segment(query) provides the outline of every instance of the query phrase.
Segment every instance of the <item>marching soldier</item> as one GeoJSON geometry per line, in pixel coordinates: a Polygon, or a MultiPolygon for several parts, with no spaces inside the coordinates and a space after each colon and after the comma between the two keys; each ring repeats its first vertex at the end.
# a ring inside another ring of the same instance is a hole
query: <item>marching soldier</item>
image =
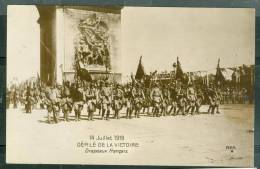
{"type": "Polygon", "coordinates": [[[68,122],[69,121],[68,117],[72,110],[72,106],[73,102],[71,98],[71,95],[69,83],[68,82],[64,84],[62,91],[62,95],[61,106],[60,104],[64,117],[64,121],[68,122]]]}
{"type": "Polygon", "coordinates": [[[111,90],[107,81],[105,84],[105,86],[102,85],[104,84],[102,81],[101,86],[100,96],[101,104],[102,114],[102,118],[103,120],[106,113],[106,120],[109,120],[111,105],[111,90]]]}
{"type": "Polygon", "coordinates": [[[16,108],[17,108],[18,96],[17,90],[15,87],[13,94],[13,99],[12,97],[13,101],[13,107],[16,108]]]}
{"type": "Polygon", "coordinates": [[[113,105],[115,113],[114,118],[119,119],[119,113],[122,108],[123,102],[123,97],[124,93],[119,84],[117,84],[115,89],[113,93],[113,101],[114,101],[113,105]]]}
{"type": "Polygon", "coordinates": [[[53,112],[53,105],[51,99],[51,92],[52,92],[50,87],[47,87],[45,93],[46,91],[46,95],[42,95],[43,99],[43,103],[46,105],[47,111],[47,118],[49,125],[51,122],[51,115],[53,112]]]}
{"type": "Polygon", "coordinates": [[[58,123],[59,121],[59,110],[60,112],[59,97],[60,97],[58,89],[56,88],[56,84],[55,86],[51,87],[50,93],[49,95],[51,103],[51,107],[50,110],[52,110],[53,114],[53,118],[55,123],[58,123]]]}
{"type": "MultiPolygon", "coordinates": [[[[140,118],[140,112],[142,108],[142,103],[144,98],[144,94],[140,83],[136,83],[135,89],[134,87],[132,90],[132,95],[134,103],[135,117],[140,118]]],[[[131,116],[130,117],[131,119],[131,116]]]]}
{"type": "Polygon", "coordinates": [[[161,113],[164,117],[166,115],[168,107],[170,100],[170,92],[168,86],[164,85],[162,85],[162,90],[161,88],[162,94],[162,100],[161,109],[161,113]]]}
{"type": "Polygon", "coordinates": [[[150,96],[152,100],[154,109],[153,116],[155,116],[159,117],[160,109],[160,104],[163,99],[162,93],[159,87],[158,83],[155,83],[155,85],[150,94],[150,96]]]}
{"type": "Polygon", "coordinates": [[[178,113],[181,112],[183,116],[184,114],[185,116],[185,109],[187,101],[185,97],[185,94],[183,89],[181,87],[178,91],[177,96],[178,103],[177,101],[178,110],[176,114],[176,115],[180,114],[178,113]]]}
{"type": "Polygon", "coordinates": [[[220,114],[219,109],[219,105],[220,105],[222,100],[222,96],[220,90],[216,91],[215,92],[215,96],[214,100],[215,98],[215,103],[216,113],[219,114],[220,114]]]}
{"type": "Polygon", "coordinates": [[[85,100],[87,104],[88,120],[93,120],[93,115],[96,110],[96,91],[94,87],[94,84],[90,84],[90,86],[86,89],[85,94],[85,100]]]}
{"type": "Polygon", "coordinates": [[[176,87],[175,83],[171,83],[173,84],[170,84],[170,89],[169,87],[170,93],[170,109],[168,113],[169,114],[171,114],[173,110],[173,115],[176,115],[177,111],[177,94],[176,87]]]}
{"type": "Polygon", "coordinates": [[[204,99],[203,93],[202,93],[201,89],[198,89],[198,91],[196,95],[196,100],[195,105],[196,109],[195,107],[195,111],[198,115],[200,113],[199,109],[200,109],[202,102],[204,99]]]}
{"type": "Polygon", "coordinates": [[[26,113],[31,113],[32,112],[33,98],[30,86],[27,86],[25,100],[25,107],[26,113]]]}
{"type": "Polygon", "coordinates": [[[207,94],[209,102],[208,114],[209,113],[213,114],[211,113],[213,113],[215,108],[214,105],[215,105],[214,98],[214,89],[212,88],[212,84],[210,84],[209,88],[207,90],[207,94]]]}
{"type": "Polygon", "coordinates": [[[151,104],[150,92],[150,88],[147,88],[147,86],[144,90],[144,94],[145,98],[142,105],[143,105],[143,114],[145,114],[145,110],[147,109],[147,113],[149,116],[149,111],[151,104]]]}
{"type": "Polygon", "coordinates": [[[80,83],[76,84],[74,84],[72,90],[72,91],[73,107],[75,115],[75,121],[80,121],[81,116],[81,112],[83,108],[83,89],[80,83]]]}
{"type": "Polygon", "coordinates": [[[132,89],[130,85],[128,84],[125,89],[124,92],[124,96],[125,100],[123,101],[125,101],[126,111],[126,118],[131,118],[132,113],[133,109],[133,104],[132,104],[133,102],[132,89]]]}
{"type": "Polygon", "coordinates": [[[192,116],[195,110],[196,98],[196,96],[195,91],[192,85],[193,84],[189,84],[189,87],[187,89],[187,100],[189,105],[187,106],[189,106],[186,111],[186,113],[190,113],[189,112],[190,109],[191,111],[192,116]]]}

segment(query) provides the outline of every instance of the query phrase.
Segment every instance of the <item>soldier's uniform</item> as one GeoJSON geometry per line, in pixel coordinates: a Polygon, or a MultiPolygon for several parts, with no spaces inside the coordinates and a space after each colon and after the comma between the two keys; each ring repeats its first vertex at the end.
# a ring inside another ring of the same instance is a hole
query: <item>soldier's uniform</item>
{"type": "Polygon", "coordinates": [[[51,98],[50,94],[51,96],[51,89],[48,87],[47,86],[45,90],[43,95],[43,92],[41,95],[43,104],[44,104],[47,110],[47,117],[48,123],[51,123],[51,115],[53,111],[53,108],[51,98]]]}
{"type": "Polygon", "coordinates": [[[94,88],[90,87],[91,88],[87,88],[87,90],[85,92],[85,99],[87,104],[88,120],[93,120],[93,115],[96,110],[96,92],[94,88]]]}
{"type": "Polygon", "coordinates": [[[69,121],[68,116],[70,112],[71,114],[72,108],[73,101],[72,101],[69,87],[65,85],[62,92],[62,97],[60,105],[64,116],[64,120],[67,121],[69,121]]]}
{"type": "Polygon", "coordinates": [[[106,112],[106,120],[109,120],[111,105],[111,90],[109,86],[108,87],[108,83],[106,83],[106,86],[102,87],[102,88],[99,94],[100,94],[101,105],[102,113],[102,118],[103,120],[106,112]]]}
{"type": "Polygon", "coordinates": [[[199,110],[201,106],[202,102],[204,99],[204,98],[203,94],[201,90],[199,90],[196,95],[196,99],[195,106],[196,107],[195,111],[196,113],[200,113],[199,110]]]}
{"type": "Polygon", "coordinates": [[[189,106],[186,111],[187,114],[191,108],[191,114],[193,114],[195,109],[196,100],[196,96],[194,88],[191,86],[187,89],[187,99],[189,106]]]}
{"type": "Polygon", "coordinates": [[[214,89],[210,87],[209,86],[207,93],[209,101],[209,105],[208,112],[209,113],[213,114],[215,109],[215,104],[214,93],[214,89]]]}
{"type": "Polygon", "coordinates": [[[48,91],[49,98],[50,102],[47,107],[48,107],[48,111],[50,114],[52,110],[54,122],[57,123],[59,122],[59,115],[60,107],[59,102],[60,104],[59,96],[60,98],[58,90],[54,87],[49,90],[48,91]]]}
{"type": "MultiPolygon", "coordinates": [[[[137,84],[135,88],[132,89],[132,94],[134,105],[135,113],[135,117],[139,118],[140,116],[140,112],[142,108],[142,103],[144,98],[144,94],[142,89],[141,88],[140,84],[137,84]]],[[[130,117],[131,119],[131,116],[130,117]]]]}
{"type": "Polygon", "coordinates": [[[33,100],[34,102],[33,97],[31,90],[31,88],[29,87],[27,87],[25,99],[25,107],[26,113],[31,113],[32,110],[33,100]]]}
{"type": "Polygon", "coordinates": [[[244,104],[249,100],[248,97],[247,93],[247,89],[243,88],[242,91],[242,95],[243,99],[242,97],[242,103],[244,104]]]}
{"type": "Polygon", "coordinates": [[[177,93],[176,88],[174,82],[170,87],[170,107],[171,105],[169,112],[167,113],[171,114],[173,110],[173,115],[176,115],[177,105],[177,93]]]}
{"type": "Polygon", "coordinates": [[[130,118],[133,110],[133,106],[132,104],[133,102],[132,97],[133,99],[132,94],[132,92],[130,87],[129,86],[125,88],[124,95],[125,100],[124,100],[126,108],[126,118],[130,118]]]}
{"type": "Polygon", "coordinates": [[[75,121],[80,121],[81,115],[81,110],[82,112],[84,102],[83,101],[83,89],[80,87],[78,87],[74,86],[72,94],[73,104],[74,102],[73,107],[75,115],[75,121]]]}
{"type": "Polygon", "coordinates": [[[168,106],[170,102],[170,92],[168,88],[164,85],[161,91],[162,91],[162,100],[161,109],[161,113],[164,117],[166,115],[168,106]]]}
{"type": "Polygon", "coordinates": [[[221,104],[222,96],[220,91],[216,91],[218,92],[215,92],[215,97],[214,95],[215,99],[214,97],[215,101],[216,114],[217,112],[219,114],[220,113],[219,110],[219,105],[221,104]]]}
{"type": "Polygon", "coordinates": [[[178,113],[181,112],[183,116],[184,114],[185,116],[185,109],[187,101],[185,97],[184,91],[181,89],[177,92],[177,101],[178,99],[177,104],[178,109],[176,115],[180,114],[178,113]]]}
{"type": "Polygon", "coordinates": [[[122,88],[121,90],[119,85],[117,85],[117,86],[113,93],[113,105],[115,113],[114,118],[120,119],[119,118],[119,112],[122,108],[123,104],[123,96],[124,94],[122,88]]]}
{"type": "Polygon", "coordinates": [[[13,107],[16,108],[17,108],[18,96],[18,92],[17,94],[16,88],[13,93],[13,107]]]}
{"type": "Polygon", "coordinates": [[[151,90],[150,96],[152,100],[154,109],[153,116],[159,116],[160,108],[160,104],[162,100],[163,96],[162,97],[162,93],[159,87],[158,88],[158,84],[154,85],[156,86],[151,90]]]}

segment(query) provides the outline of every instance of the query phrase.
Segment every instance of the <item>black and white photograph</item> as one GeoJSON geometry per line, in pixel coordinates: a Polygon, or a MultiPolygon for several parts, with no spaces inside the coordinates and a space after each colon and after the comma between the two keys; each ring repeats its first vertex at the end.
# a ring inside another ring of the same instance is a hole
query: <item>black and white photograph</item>
{"type": "Polygon", "coordinates": [[[206,8],[160,7],[98,6],[56,6],[34,5],[8,5],[7,12],[7,68],[6,103],[6,162],[18,164],[85,164],[108,165],[145,165],[168,166],[207,166],[254,167],[254,117],[255,99],[254,95],[255,73],[255,10],[251,8],[206,8]]]}

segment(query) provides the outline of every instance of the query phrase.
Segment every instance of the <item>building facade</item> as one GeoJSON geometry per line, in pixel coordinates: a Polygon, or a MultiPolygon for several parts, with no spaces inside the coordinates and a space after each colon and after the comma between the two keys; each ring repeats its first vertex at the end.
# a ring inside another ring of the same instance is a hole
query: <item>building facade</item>
{"type": "Polygon", "coordinates": [[[41,46],[40,51],[41,58],[40,77],[43,82],[54,84],[55,82],[60,83],[63,81],[74,81],[78,68],[87,70],[91,75],[92,79],[100,79],[107,78],[111,81],[121,81],[121,7],[97,7],[75,6],[57,6],[53,7],[49,6],[37,6],[40,16],[38,23],[40,24],[41,40],[40,44],[41,46]]]}

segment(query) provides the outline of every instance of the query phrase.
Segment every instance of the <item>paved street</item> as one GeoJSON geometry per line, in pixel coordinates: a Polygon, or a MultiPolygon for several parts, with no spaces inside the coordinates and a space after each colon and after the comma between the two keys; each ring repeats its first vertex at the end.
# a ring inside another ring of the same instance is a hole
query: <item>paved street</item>
{"type": "Polygon", "coordinates": [[[206,113],[208,106],[201,107],[203,113],[198,115],[154,117],[141,116],[141,118],[126,119],[122,117],[120,120],[112,119],[108,121],[95,119],[94,121],[87,121],[86,113],[82,115],[82,120],[78,122],[74,121],[73,112],[70,117],[71,122],[65,122],[61,119],[60,123],[56,124],[47,124],[47,110],[33,110],[32,114],[26,114],[22,109],[7,109],[7,162],[12,160],[18,163],[54,163],[97,164],[125,164],[148,165],[179,165],[242,166],[253,166],[253,126],[254,118],[253,113],[254,109],[254,105],[221,105],[220,114],[211,115],[206,113]],[[95,141],[96,145],[101,142],[112,143],[138,143],[139,147],[122,148],[128,153],[91,153],[87,150],[101,149],[108,150],[112,149],[107,146],[103,148],[84,147],[77,147],[78,142],[86,142],[90,145],[94,142],[88,139],[91,135],[113,137],[116,135],[124,136],[124,140],[119,141],[117,140],[95,141]]]}

